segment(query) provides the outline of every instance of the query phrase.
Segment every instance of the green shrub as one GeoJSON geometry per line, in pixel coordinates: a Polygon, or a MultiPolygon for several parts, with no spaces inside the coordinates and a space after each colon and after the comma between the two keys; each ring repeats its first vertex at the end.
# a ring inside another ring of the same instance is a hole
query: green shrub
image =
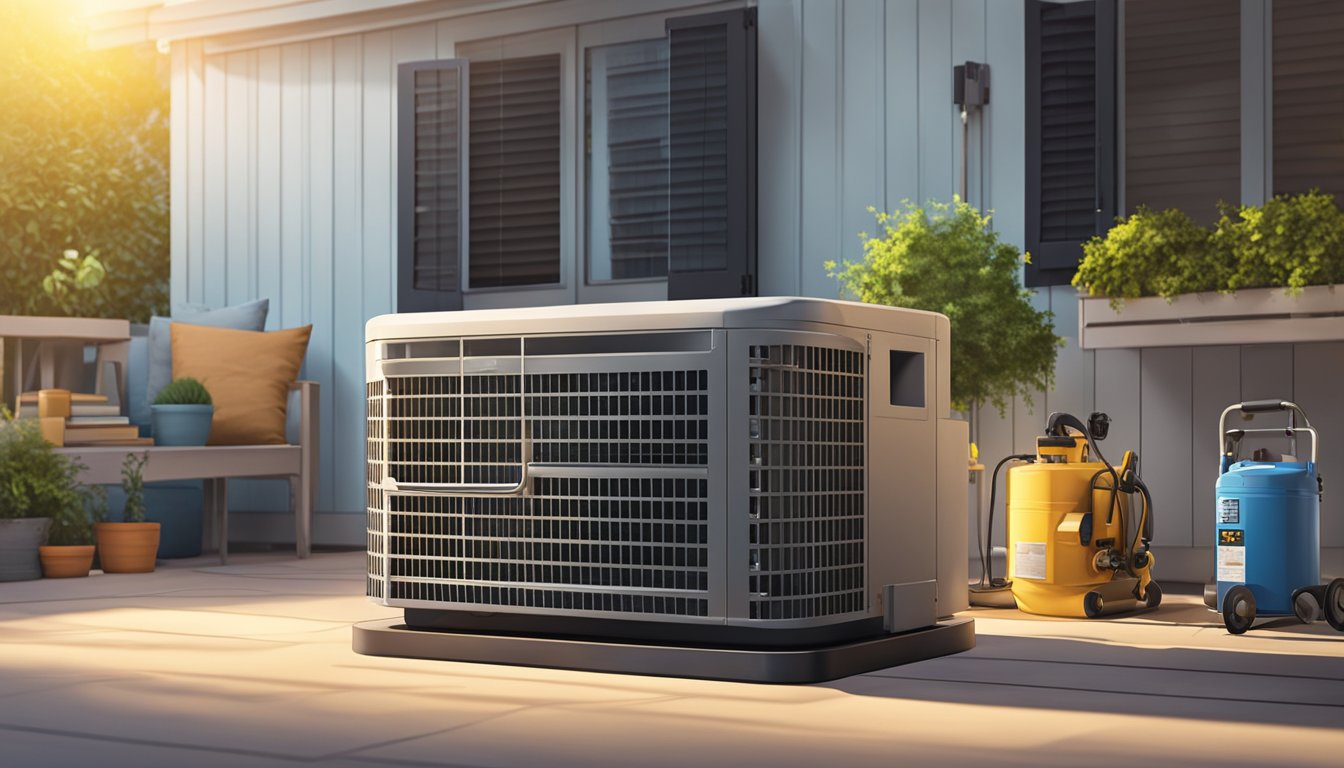
{"type": "Polygon", "coordinates": [[[1244,288],[1281,287],[1291,296],[1306,286],[1344,283],[1344,213],[1334,204],[1333,196],[1314,190],[1303,194],[1277,196],[1262,206],[1222,206],[1222,214],[1213,231],[1200,226],[1176,208],[1157,212],[1141,207],[1131,216],[1120,220],[1105,236],[1096,236],[1083,245],[1084,257],[1072,282],[1092,295],[1109,296],[1116,307],[1123,299],[1154,295],[1170,299],[1178,294],[1208,291],[1232,292],[1244,288]]]}
{"type": "Polygon", "coordinates": [[[57,453],[42,435],[37,420],[12,420],[6,411],[0,421],[0,519],[43,517],[51,519],[50,539],[55,543],[83,543],[88,533],[88,506],[99,500],[98,491],[79,482],[79,474],[85,467],[65,455],[57,453]]]}
{"type": "Polygon", "coordinates": [[[1225,208],[1212,236],[1216,247],[1234,255],[1235,267],[1222,287],[1227,290],[1264,287],[1284,287],[1289,295],[1298,294],[1304,286],[1344,283],[1344,213],[1336,206],[1333,196],[1313,190],[1304,194],[1276,196],[1263,206],[1242,206],[1236,209],[1225,208]]]}
{"type": "Polygon", "coordinates": [[[161,389],[154,399],[154,405],[213,405],[210,393],[202,383],[192,377],[183,377],[175,380],[161,389]]]}
{"type": "Polygon", "coordinates": [[[1083,245],[1084,257],[1072,282],[1074,286],[1086,289],[1089,295],[1104,295],[1112,298],[1114,305],[1121,299],[1155,295],[1168,298],[1184,293],[1218,290],[1224,285],[1232,266],[1228,254],[1211,248],[1210,233],[1181,211],[1174,209],[1155,212],[1141,205],[1134,214],[1121,220],[1104,236],[1095,236],[1083,245]]]}
{"type": "Polygon", "coordinates": [[[952,204],[931,202],[928,211],[907,202],[904,210],[889,214],[870,208],[883,232],[874,238],[864,233],[864,260],[838,268],[834,260],[826,263],[828,274],[838,280],[843,291],[864,302],[939,312],[951,321],[951,394],[953,407],[962,411],[974,404],[991,402],[1003,413],[1009,398],[1050,388],[1058,348],[1063,342],[1053,332],[1052,313],[1035,309],[1028,301],[1030,294],[1019,282],[1019,270],[1026,258],[1016,246],[1002,242],[988,226],[990,218],[955,198],[952,204]]]}

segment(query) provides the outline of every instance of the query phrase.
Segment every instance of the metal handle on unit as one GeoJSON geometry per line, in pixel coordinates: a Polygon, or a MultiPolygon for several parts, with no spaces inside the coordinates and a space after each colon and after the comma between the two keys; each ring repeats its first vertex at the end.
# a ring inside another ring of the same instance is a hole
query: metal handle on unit
{"type": "Polygon", "coordinates": [[[1218,450],[1220,457],[1226,458],[1227,454],[1223,441],[1227,432],[1226,425],[1228,416],[1235,411],[1246,413],[1260,413],[1291,410],[1301,417],[1304,427],[1288,427],[1282,430],[1265,428],[1261,429],[1245,429],[1240,431],[1247,433],[1286,432],[1290,434],[1299,431],[1308,433],[1312,437],[1311,460],[1312,464],[1317,464],[1318,435],[1302,408],[1293,402],[1275,399],[1267,400],[1247,401],[1226,407],[1220,417],[1218,434],[1219,442],[1218,450]]]}
{"type": "Polygon", "coordinates": [[[489,495],[512,496],[520,495],[525,491],[528,481],[527,462],[522,467],[522,476],[517,484],[502,484],[484,483],[480,484],[462,483],[401,483],[390,477],[384,479],[382,486],[385,491],[404,493],[408,492],[432,495],[459,496],[470,496],[489,495]]]}
{"type": "Polygon", "coordinates": [[[1246,413],[1257,413],[1286,410],[1291,407],[1300,411],[1297,406],[1289,402],[1275,399],[1267,400],[1246,401],[1234,406],[1246,413]]]}

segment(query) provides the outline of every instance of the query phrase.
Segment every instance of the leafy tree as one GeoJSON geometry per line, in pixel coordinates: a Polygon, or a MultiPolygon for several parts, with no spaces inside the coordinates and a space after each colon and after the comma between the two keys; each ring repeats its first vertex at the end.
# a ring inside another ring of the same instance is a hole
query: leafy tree
{"type": "Polygon", "coordinates": [[[143,46],[97,51],[88,49],[81,21],[88,5],[77,0],[8,0],[0,5],[0,191],[0,295],[0,313],[100,316],[141,320],[166,309],[168,268],[168,99],[166,58],[143,46]],[[101,280],[88,271],[93,263],[106,272],[101,280]],[[70,249],[84,256],[71,264],[70,249]]]}
{"type": "Polygon", "coordinates": [[[1016,246],[1002,242],[988,226],[990,218],[956,197],[951,204],[930,202],[927,210],[906,202],[905,210],[889,214],[870,208],[883,232],[873,238],[864,233],[864,261],[837,266],[834,260],[826,263],[828,274],[839,281],[844,291],[864,302],[939,312],[950,318],[952,334],[951,369],[951,405],[960,411],[987,401],[1004,413],[1009,398],[1050,388],[1058,348],[1063,342],[1053,331],[1052,312],[1036,310],[1028,301],[1030,294],[1019,282],[1019,269],[1027,259],[1016,246]]]}

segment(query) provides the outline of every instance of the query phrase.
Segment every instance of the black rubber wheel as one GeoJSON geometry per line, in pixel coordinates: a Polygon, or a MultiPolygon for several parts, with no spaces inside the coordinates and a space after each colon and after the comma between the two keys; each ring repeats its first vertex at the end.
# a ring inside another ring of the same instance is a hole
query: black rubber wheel
{"type": "Polygon", "coordinates": [[[1254,596],[1249,587],[1241,584],[1228,590],[1224,597],[1222,611],[1225,627],[1229,633],[1237,635],[1244,634],[1252,625],[1256,616],[1256,602],[1254,596]]]}
{"type": "Polygon", "coordinates": [[[1344,578],[1336,578],[1327,586],[1324,608],[1325,618],[1332,628],[1338,631],[1344,632],[1344,578]]]}
{"type": "Polygon", "coordinates": [[[1300,622],[1308,625],[1321,619],[1321,603],[1311,587],[1296,590],[1293,596],[1293,603],[1294,613],[1300,622]]]}
{"type": "Polygon", "coordinates": [[[1159,584],[1154,581],[1150,581],[1145,591],[1145,606],[1150,609],[1157,608],[1161,603],[1163,594],[1159,584]]]}
{"type": "Polygon", "coordinates": [[[1098,592],[1089,592],[1085,594],[1083,604],[1085,616],[1089,618],[1097,618],[1101,616],[1104,605],[1103,597],[1098,592]]]}

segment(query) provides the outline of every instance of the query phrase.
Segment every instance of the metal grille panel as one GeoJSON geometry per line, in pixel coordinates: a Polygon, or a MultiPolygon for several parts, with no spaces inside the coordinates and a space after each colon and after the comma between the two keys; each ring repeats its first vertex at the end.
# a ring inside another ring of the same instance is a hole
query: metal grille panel
{"type": "Polygon", "coordinates": [[[749,346],[748,377],[748,488],[749,544],[747,569],[750,615],[752,619],[797,619],[862,611],[865,607],[865,429],[865,356],[863,352],[799,345],[749,346]]]}
{"type": "Polygon", "coordinates": [[[380,488],[383,464],[384,408],[384,384],[381,380],[366,383],[366,471],[367,475],[366,504],[366,590],[369,597],[382,598],[385,571],[384,506],[383,493],[380,488]]]}
{"type": "MultiPolygon", "coordinates": [[[[462,358],[442,358],[443,374],[388,375],[378,403],[371,383],[369,408],[370,552],[384,553],[370,561],[369,595],[387,598],[392,601],[702,618],[709,614],[709,371],[695,368],[650,371],[594,370],[592,359],[575,363],[576,372],[517,373],[523,366],[516,356],[499,356],[501,372],[473,372],[462,358]],[[381,467],[374,468],[375,440],[386,443],[387,475],[400,483],[518,483],[525,460],[535,469],[522,496],[399,493],[381,490],[381,467]]],[[[620,366],[615,355],[605,366],[620,366]]]]}
{"type": "Polygon", "coordinates": [[[521,456],[520,403],[517,374],[454,374],[446,375],[390,377],[388,381],[388,474],[401,482],[456,483],[507,483],[519,480],[521,456]]]}
{"type": "Polygon", "coordinates": [[[535,478],[530,496],[495,498],[390,495],[389,562],[393,599],[506,606],[707,616],[708,567],[707,489],[705,479],[661,478],[535,478]]]}
{"type": "Polygon", "coordinates": [[[528,414],[532,426],[533,460],[539,463],[575,464],[704,465],[708,463],[708,374],[706,370],[660,371],[528,375],[528,414]]]}

